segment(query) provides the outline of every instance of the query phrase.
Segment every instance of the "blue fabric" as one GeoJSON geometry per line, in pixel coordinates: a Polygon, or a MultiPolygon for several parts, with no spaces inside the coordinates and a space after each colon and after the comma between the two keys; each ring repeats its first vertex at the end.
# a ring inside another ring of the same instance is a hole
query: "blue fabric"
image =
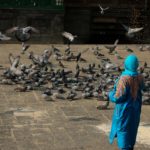
{"type": "Polygon", "coordinates": [[[140,120],[141,109],[142,99],[142,95],[141,93],[142,87],[139,88],[138,95],[136,99],[137,100],[133,100],[130,93],[130,87],[127,86],[122,92],[121,96],[117,97],[115,96],[116,92],[116,87],[117,89],[118,82],[121,78],[123,76],[131,77],[139,75],[137,71],[138,65],[138,60],[136,56],[134,55],[130,55],[126,58],[125,63],[125,70],[121,75],[121,76],[116,82],[113,90],[109,92],[109,97],[110,101],[116,104],[115,107],[112,119],[112,125],[110,134],[109,139],[110,144],[112,144],[114,140],[115,137],[117,137],[118,145],[118,147],[122,149],[125,148],[131,148],[134,146],[136,139],[137,132],[140,120]]]}
{"type": "Polygon", "coordinates": [[[135,148],[124,148],[121,150],[133,150],[135,148]]]}
{"type": "Polygon", "coordinates": [[[127,57],[125,60],[124,65],[125,69],[130,71],[134,73],[135,72],[137,72],[137,67],[138,69],[139,63],[138,58],[133,54],[132,54],[128,56],[127,57]]]}
{"type": "Polygon", "coordinates": [[[138,72],[133,72],[129,70],[125,69],[126,70],[122,72],[122,76],[127,76],[125,75],[133,76],[137,76],[138,74],[138,72]]]}

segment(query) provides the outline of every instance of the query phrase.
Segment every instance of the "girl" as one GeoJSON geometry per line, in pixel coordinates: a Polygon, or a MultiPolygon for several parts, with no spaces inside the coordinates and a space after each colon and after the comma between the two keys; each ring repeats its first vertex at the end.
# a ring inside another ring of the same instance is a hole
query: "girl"
{"type": "Polygon", "coordinates": [[[109,139],[110,143],[112,144],[115,137],[117,137],[118,147],[123,150],[133,150],[136,140],[137,132],[140,120],[141,109],[142,101],[142,96],[141,91],[143,88],[143,79],[142,77],[137,71],[139,64],[138,58],[134,55],[132,54],[127,57],[124,62],[124,66],[125,70],[117,81],[115,85],[113,90],[109,93],[109,97],[110,101],[116,104],[115,107],[113,116],[112,121],[112,126],[109,139]]]}

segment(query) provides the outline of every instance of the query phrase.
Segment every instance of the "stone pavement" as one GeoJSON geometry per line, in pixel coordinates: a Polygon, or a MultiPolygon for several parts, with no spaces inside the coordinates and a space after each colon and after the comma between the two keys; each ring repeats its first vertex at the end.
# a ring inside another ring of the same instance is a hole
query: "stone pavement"
{"type": "MultiPolygon", "coordinates": [[[[36,91],[28,92],[24,93],[14,92],[14,88],[17,86],[4,85],[0,85],[0,150],[117,150],[117,144],[109,145],[108,140],[108,132],[107,125],[109,126],[114,105],[110,105],[109,110],[97,110],[96,107],[99,103],[96,99],[83,100],[71,101],[64,100],[46,101],[42,99],[40,92],[36,91]]],[[[138,142],[137,142],[135,150],[150,150],[149,134],[150,124],[150,118],[149,116],[150,110],[149,106],[143,106],[142,111],[141,127],[144,127],[144,130],[141,130],[138,142]]],[[[0,57],[0,61],[2,65],[6,64],[9,61],[1,55],[0,57]]]]}

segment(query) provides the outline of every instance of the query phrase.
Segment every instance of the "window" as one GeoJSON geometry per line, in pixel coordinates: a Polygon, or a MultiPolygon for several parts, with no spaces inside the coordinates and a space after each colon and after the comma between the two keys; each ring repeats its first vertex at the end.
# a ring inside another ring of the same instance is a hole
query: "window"
{"type": "Polygon", "coordinates": [[[63,4],[63,0],[56,0],[56,6],[62,6],[63,4]]]}

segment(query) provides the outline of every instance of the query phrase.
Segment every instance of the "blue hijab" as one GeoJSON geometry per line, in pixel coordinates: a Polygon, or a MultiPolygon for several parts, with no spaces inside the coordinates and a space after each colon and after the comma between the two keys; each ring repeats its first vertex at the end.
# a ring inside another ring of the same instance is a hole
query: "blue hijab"
{"type": "Polygon", "coordinates": [[[134,76],[138,75],[138,71],[137,71],[139,64],[139,62],[137,56],[133,54],[129,55],[128,55],[125,60],[124,63],[124,65],[125,71],[122,72],[122,76],[129,75],[130,76],[134,76]]]}

